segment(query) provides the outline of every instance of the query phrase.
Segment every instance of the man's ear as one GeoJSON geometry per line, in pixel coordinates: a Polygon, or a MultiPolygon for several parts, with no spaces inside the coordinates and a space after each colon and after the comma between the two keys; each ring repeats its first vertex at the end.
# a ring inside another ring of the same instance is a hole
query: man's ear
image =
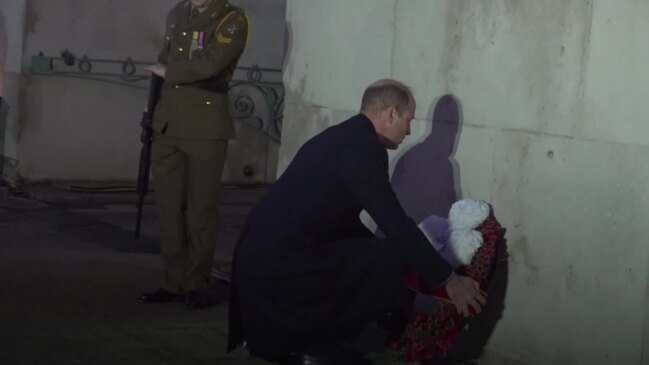
{"type": "Polygon", "coordinates": [[[392,124],[395,120],[397,117],[397,111],[395,107],[391,106],[389,107],[388,107],[386,111],[387,111],[389,123],[392,124]]]}

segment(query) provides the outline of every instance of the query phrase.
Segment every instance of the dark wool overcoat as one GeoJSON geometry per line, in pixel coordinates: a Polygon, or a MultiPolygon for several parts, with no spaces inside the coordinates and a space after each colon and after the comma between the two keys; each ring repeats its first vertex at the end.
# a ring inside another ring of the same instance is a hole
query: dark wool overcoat
{"type": "Polygon", "coordinates": [[[235,254],[230,314],[230,346],[235,346],[245,340],[251,355],[272,359],[315,343],[322,343],[352,335],[369,323],[402,304],[405,290],[399,277],[409,268],[416,269],[431,287],[439,286],[451,275],[451,268],[438,254],[413,221],[404,212],[391,188],[389,180],[387,151],[380,141],[370,120],[362,113],[327,129],[304,144],[284,173],[254,208],[248,220],[235,254]],[[378,239],[362,224],[359,215],[363,210],[367,211],[387,238],[378,239]]]}

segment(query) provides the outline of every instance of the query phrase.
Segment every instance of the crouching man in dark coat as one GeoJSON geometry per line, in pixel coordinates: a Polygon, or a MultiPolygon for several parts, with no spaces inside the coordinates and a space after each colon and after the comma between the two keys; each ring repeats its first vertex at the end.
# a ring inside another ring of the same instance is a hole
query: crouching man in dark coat
{"type": "MultiPolygon", "coordinates": [[[[410,131],[410,123],[415,114],[415,100],[409,88],[396,80],[380,80],[369,86],[363,95],[361,113],[348,120],[327,129],[304,144],[284,173],[252,211],[235,254],[230,312],[230,349],[245,343],[251,355],[282,363],[313,364],[346,363],[330,353],[331,344],[360,332],[363,327],[406,304],[410,296],[401,281],[402,274],[411,268],[420,273],[430,287],[446,286],[449,295],[461,312],[468,314],[469,305],[478,311],[486,301],[475,281],[456,274],[438,254],[413,221],[404,212],[390,186],[387,149],[396,149],[410,131]],[[387,238],[376,238],[361,222],[359,215],[363,210],[367,211],[387,238]]],[[[359,363],[350,359],[348,363],[359,363]]]]}

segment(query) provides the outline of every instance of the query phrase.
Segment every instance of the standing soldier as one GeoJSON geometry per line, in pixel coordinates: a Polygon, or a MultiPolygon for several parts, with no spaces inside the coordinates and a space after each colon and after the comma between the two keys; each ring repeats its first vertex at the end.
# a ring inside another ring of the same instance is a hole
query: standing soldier
{"type": "Polygon", "coordinates": [[[204,308],[213,304],[207,291],[214,254],[222,173],[229,138],[234,138],[234,127],[229,111],[228,84],[246,44],[248,33],[248,21],[243,11],[229,4],[227,0],[183,0],[172,9],[168,16],[163,49],[158,58],[158,63],[147,69],[165,80],[153,120],[154,138],[152,150],[152,165],[156,199],[163,232],[162,252],[164,268],[164,285],[156,291],[142,295],[139,300],[150,303],[164,303],[183,299],[191,308],[204,308]]]}

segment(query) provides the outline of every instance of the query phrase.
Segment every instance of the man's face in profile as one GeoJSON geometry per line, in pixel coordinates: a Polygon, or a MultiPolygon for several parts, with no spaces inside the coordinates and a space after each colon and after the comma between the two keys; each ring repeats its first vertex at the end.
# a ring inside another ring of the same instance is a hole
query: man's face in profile
{"type": "Polygon", "coordinates": [[[390,149],[396,149],[404,140],[407,135],[410,135],[410,124],[415,115],[415,108],[414,106],[399,113],[395,108],[391,113],[389,117],[390,118],[387,124],[384,137],[388,140],[387,146],[386,147],[390,149]]]}

